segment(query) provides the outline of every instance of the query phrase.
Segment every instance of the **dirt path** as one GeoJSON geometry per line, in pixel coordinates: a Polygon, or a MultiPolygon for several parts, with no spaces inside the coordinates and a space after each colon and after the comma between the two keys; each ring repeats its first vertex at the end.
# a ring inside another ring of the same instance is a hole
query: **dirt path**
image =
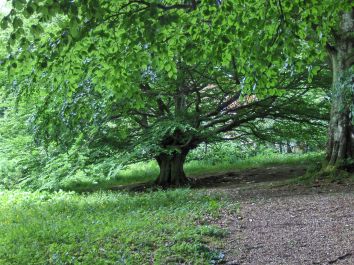
{"type": "Polygon", "coordinates": [[[257,183],[267,183],[275,181],[282,181],[296,177],[305,174],[307,166],[305,165],[280,165],[276,166],[271,166],[260,168],[256,168],[247,170],[237,171],[218,173],[219,174],[204,175],[200,177],[196,177],[191,187],[198,188],[212,188],[219,187],[238,188],[241,186],[257,183]]]}
{"type": "MultiPolygon", "coordinates": [[[[288,180],[306,173],[306,165],[281,165],[262,168],[213,174],[194,179],[191,183],[191,188],[201,188],[211,193],[221,193],[233,201],[240,203],[240,212],[235,215],[225,215],[218,224],[227,229],[229,233],[221,249],[224,254],[224,260],[217,264],[240,265],[309,265],[318,264],[323,265],[338,264],[354,265],[354,186],[346,184],[334,184],[324,185],[320,183],[311,187],[291,185],[283,185],[288,180]]],[[[136,191],[146,190],[149,186],[141,185],[132,185],[129,190],[136,191]]]]}
{"type": "Polygon", "coordinates": [[[240,202],[240,212],[235,216],[228,216],[220,222],[230,232],[223,246],[225,258],[221,264],[238,265],[238,264],[271,265],[343,264],[354,265],[354,197],[353,186],[333,184],[324,186],[309,187],[299,186],[284,186],[270,187],[268,182],[280,179],[287,179],[289,173],[293,176],[302,172],[303,167],[290,167],[282,166],[247,172],[242,175],[239,171],[234,179],[227,176],[209,176],[211,186],[212,182],[219,183],[216,188],[209,188],[210,192],[219,192],[226,193],[232,200],[240,202]],[[256,176],[263,176],[259,180],[256,176]],[[219,182],[214,180],[225,179],[219,182]]]}
{"type": "Polygon", "coordinates": [[[247,201],[241,201],[241,212],[237,218],[229,221],[228,226],[230,233],[225,248],[227,264],[314,264],[354,264],[354,195],[347,193],[338,193],[334,194],[324,194],[302,195],[267,198],[263,200],[247,201]]]}

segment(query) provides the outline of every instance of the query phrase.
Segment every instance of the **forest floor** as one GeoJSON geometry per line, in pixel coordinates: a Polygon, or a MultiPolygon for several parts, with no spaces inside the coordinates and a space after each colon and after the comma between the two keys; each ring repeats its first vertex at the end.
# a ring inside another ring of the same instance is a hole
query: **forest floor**
{"type": "Polygon", "coordinates": [[[240,210],[237,214],[231,215],[226,213],[217,223],[229,232],[221,247],[225,256],[221,264],[235,265],[242,264],[292,265],[323,264],[354,264],[354,194],[353,184],[340,182],[333,183],[315,182],[310,185],[296,184],[288,181],[297,176],[302,176],[307,169],[304,165],[283,165],[205,176],[196,180],[194,186],[204,188],[211,193],[219,193],[240,204],[240,210]]]}

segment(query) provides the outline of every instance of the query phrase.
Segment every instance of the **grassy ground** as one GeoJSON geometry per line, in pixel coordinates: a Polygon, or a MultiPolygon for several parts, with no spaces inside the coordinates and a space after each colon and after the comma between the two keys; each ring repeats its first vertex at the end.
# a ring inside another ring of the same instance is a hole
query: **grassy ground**
{"type": "MultiPolygon", "coordinates": [[[[202,160],[198,161],[194,160],[186,163],[185,168],[186,174],[190,177],[236,170],[241,170],[281,164],[312,164],[321,161],[322,157],[322,153],[294,154],[281,154],[271,153],[256,156],[241,160],[236,160],[232,161],[214,163],[202,160]]],[[[159,172],[157,164],[154,160],[149,162],[135,164],[120,172],[116,178],[107,180],[99,180],[93,183],[91,182],[84,182],[78,181],[68,182],[64,189],[68,190],[85,191],[104,189],[114,186],[145,182],[149,182],[155,180],[159,172]]]]}
{"type": "Polygon", "coordinates": [[[318,164],[312,164],[311,166],[304,175],[293,179],[290,179],[283,183],[289,185],[303,185],[307,186],[334,183],[341,184],[348,183],[346,184],[354,183],[354,173],[339,169],[334,167],[328,166],[324,169],[321,164],[317,163],[318,164]]]}
{"type": "Polygon", "coordinates": [[[275,165],[281,165],[288,164],[286,165],[299,164],[312,164],[322,159],[322,153],[292,154],[287,154],[271,153],[267,154],[259,155],[242,160],[236,160],[235,162],[231,163],[206,164],[201,161],[192,161],[186,165],[186,171],[189,176],[196,176],[211,173],[224,172],[222,171],[242,170],[256,168],[275,165]]]}
{"type": "Polygon", "coordinates": [[[207,196],[201,192],[191,191],[187,189],[170,190],[151,193],[139,194],[113,193],[103,192],[86,195],[64,192],[53,193],[8,191],[0,193],[0,264],[6,265],[23,264],[169,264],[210,264],[213,260],[218,259],[218,252],[208,248],[208,242],[217,240],[224,232],[218,228],[203,222],[207,216],[217,216],[220,209],[226,207],[218,198],[207,196]]]}
{"type": "MultiPolygon", "coordinates": [[[[62,191],[57,193],[39,192],[6,191],[0,192],[0,264],[8,265],[19,264],[155,264],[215,264],[221,257],[218,251],[209,247],[221,241],[224,231],[210,224],[210,216],[215,218],[224,210],[236,210],[236,205],[221,199],[216,195],[210,196],[201,191],[185,189],[135,194],[130,193],[97,192],[89,194],[80,194],[62,191]]],[[[203,161],[192,161],[186,164],[186,170],[189,176],[233,170],[240,170],[280,164],[318,164],[321,159],[321,154],[292,155],[272,155],[254,157],[246,160],[237,161],[233,163],[207,164],[203,161]]],[[[159,171],[153,162],[137,164],[122,172],[119,177],[112,182],[98,183],[97,187],[153,180],[159,171]]]]}

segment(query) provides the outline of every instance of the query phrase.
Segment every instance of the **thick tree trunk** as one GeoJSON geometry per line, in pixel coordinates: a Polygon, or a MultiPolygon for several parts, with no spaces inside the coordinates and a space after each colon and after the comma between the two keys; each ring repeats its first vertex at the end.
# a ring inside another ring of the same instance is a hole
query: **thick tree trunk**
{"type": "Polygon", "coordinates": [[[330,165],[343,165],[347,163],[348,159],[353,158],[353,154],[352,127],[352,118],[350,113],[350,109],[346,106],[343,110],[341,106],[343,104],[344,98],[335,98],[333,101],[332,106],[330,122],[329,135],[327,146],[327,154],[326,158],[330,165]]]}
{"type": "Polygon", "coordinates": [[[352,124],[353,116],[352,118],[351,108],[353,104],[353,47],[353,38],[352,33],[354,29],[353,16],[353,11],[342,15],[340,27],[340,31],[337,37],[335,46],[329,46],[328,49],[332,60],[333,84],[331,111],[328,138],[326,159],[330,165],[340,166],[344,165],[353,158],[353,142],[352,138],[353,128],[352,124]]]}
{"type": "Polygon", "coordinates": [[[156,159],[158,163],[160,169],[160,173],[156,181],[156,184],[166,187],[169,186],[180,186],[186,184],[188,180],[185,174],[183,167],[188,151],[183,151],[179,153],[177,151],[173,154],[160,154],[156,159]]]}

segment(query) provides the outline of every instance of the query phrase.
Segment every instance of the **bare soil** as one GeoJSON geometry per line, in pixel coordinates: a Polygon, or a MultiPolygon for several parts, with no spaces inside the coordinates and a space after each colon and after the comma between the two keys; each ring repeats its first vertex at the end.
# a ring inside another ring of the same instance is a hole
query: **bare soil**
{"type": "Polygon", "coordinates": [[[304,165],[276,165],[278,166],[273,166],[237,171],[225,172],[221,173],[201,176],[196,178],[191,181],[191,186],[195,188],[211,188],[220,187],[237,188],[241,186],[249,186],[249,184],[260,183],[267,183],[271,182],[288,180],[298,176],[302,176],[306,171],[307,167],[304,165]]]}
{"type": "Polygon", "coordinates": [[[326,184],[318,183],[311,186],[291,185],[280,185],[279,181],[303,175],[306,169],[303,165],[297,166],[279,166],[260,169],[253,169],[246,172],[232,172],[225,174],[209,176],[196,181],[196,186],[207,186],[209,192],[221,192],[232,200],[240,203],[240,212],[235,215],[225,215],[218,223],[229,231],[228,235],[222,248],[226,258],[218,264],[239,265],[237,264],[274,265],[341,264],[354,265],[354,190],[352,184],[342,184],[334,183],[326,184]],[[272,185],[273,181],[277,185],[272,185]]]}

